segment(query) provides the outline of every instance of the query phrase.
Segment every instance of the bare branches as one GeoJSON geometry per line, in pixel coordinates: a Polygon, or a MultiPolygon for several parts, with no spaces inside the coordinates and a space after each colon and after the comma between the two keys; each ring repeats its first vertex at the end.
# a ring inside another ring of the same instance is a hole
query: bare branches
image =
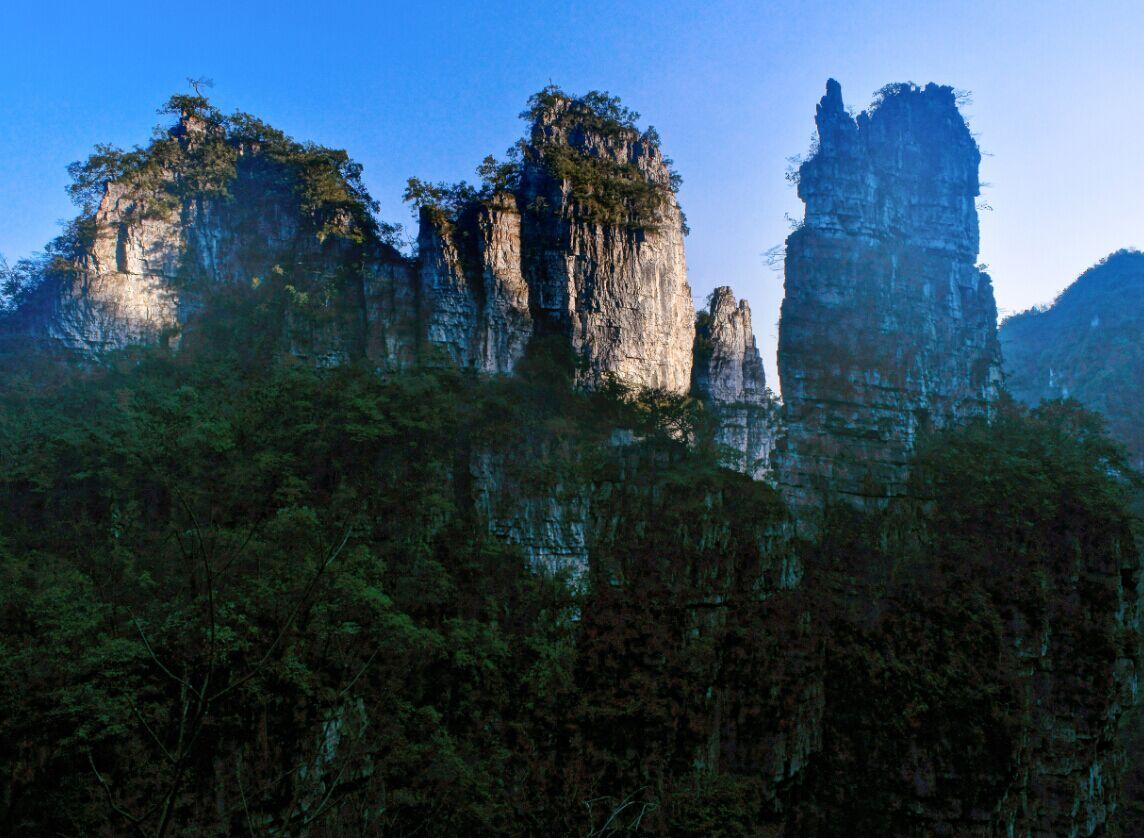
{"type": "Polygon", "coordinates": [[[132,814],[121,807],[115,801],[110,787],[95,765],[93,757],[89,750],[87,754],[89,764],[94,774],[105,793],[108,804],[112,810],[131,823],[134,831],[140,834],[144,834],[141,825],[142,819],[132,814]]]}
{"type": "Polygon", "coordinates": [[[159,660],[137,619],[132,614],[131,619],[146,649],[153,661],[160,669],[165,674],[175,682],[198,695],[194,687],[184,679],[176,675],[159,660]]]}
{"type": "Polygon", "coordinates": [[[205,97],[204,89],[209,89],[214,87],[214,80],[204,77],[196,77],[198,78],[187,77],[187,82],[194,92],[195,96],[200,97],[205,97]]]}
{"type": "MultiPolygon", "coordinates": [[[[612,829],[612,825],[622,812],[635,804],[635,797],[648,787],[642,786],[629,794],[611,811],[608,818],[600,828],[588,833],[595,838],[602,838],[612,829]]],[[[637,828],[643,817],[647,812],[655,808],[656,804],[649,802],[644,802],[639,813],[629,828],[633,830],[637,828]]],[[[613,800],[613,798],[606,796],[584,801],[584,805],[588,808],[590,815],[592,812],[592,804],[608,800],[613,800]]]]}

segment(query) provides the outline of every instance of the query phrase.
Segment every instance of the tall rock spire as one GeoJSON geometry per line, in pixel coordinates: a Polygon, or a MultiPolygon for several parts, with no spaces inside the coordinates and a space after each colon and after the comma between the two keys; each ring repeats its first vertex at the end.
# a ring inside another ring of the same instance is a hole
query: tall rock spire
{"type": "Polygon", "coordinates": [[[839,85],[831,79],[817,110],[818,143],[815,153],[799,169],[798,194],[806,204],[804,222],[788,237],[778,362],[784,400],[785,435],[778,458],[779,478],[795,508],[809,508],[835,498],[877,503],[904,492],[908,463],[919,433],[987,410],[1000,378],[995,306],[990,278],[975,266],[979,242],[977,212],[979,151],[958,109],[951,87],[892,85],[882,90],[876,106],[854,119],[845,112],[839,85]]]}
{"type": "Polygon", "coordinates": [[[715,289],[709,297],[706,310],[700,312],[697,323],[695,345],[694,390],[703,397],[714,412],[717,423],[716,442],[723,447],[725,464],[756,479],[763,479],[769,474],[771,453],[776,435],[777,409],[773,398],[766,386],[764,369],[753,332],[750,309],[746,300],[737,301],[731,287],[723,286],[715,289]]]}

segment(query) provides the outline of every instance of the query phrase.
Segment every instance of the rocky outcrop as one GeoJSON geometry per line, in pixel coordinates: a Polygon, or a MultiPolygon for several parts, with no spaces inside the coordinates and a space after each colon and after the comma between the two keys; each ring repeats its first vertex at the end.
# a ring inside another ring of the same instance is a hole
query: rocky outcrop
{"type": "Polygon", "coordinates": [[[535,119],[521,177],[520,202],[525,208],[523,254],[540,328],[566,332],[591,381],[609,373],[631,384],[685,393],[690,385],[694,309],[688,283],[683,241],[683,219],[672,189],[672,175],[655,140],[631,127],[595,126],[574,100],[558,99],[535,119]]]}
{"type": "Polygon", "coordinates": [[[441,350],[452,363],[490,373],[510,373],[524,353],[532,333],[532,318],[529,308],[529,287],[521,271],[521,220],[513,196],[502,192],[490,200],[465,209],[461,217],[453,222],[425,208],[421,212],[418,262],[420,311],[427,343],[441,350]]]}
{"type": "Polygon", "coordinates": [[[367,263],[363,272],[362,297],[366,337],[365,344],[366,357],[383,369],[404,369],[417,363],[422,321],[418,315],[417,268],[411,261],[403,258],[381,258],[367,263]]]}
{"type": "Polygon", "coordinates": [[[1001,323],[1000,336],[1004,356],[1006,388],[1018,399],[1033,406],[1046,399],[1074,398],[1106,417],[1110,433],[1130,449],[1136,469],[1144,468],[1144,376],[1140,375],[1144,362],[1144,252],[1123,250],[1113,253],[1082,274],[1048,309],[1034,309],[1012,316],[1001,323]]]}
{"type": "Polygon", "coordinates": [[[588,539],[590,524],[591,487],[574,479],[572,470],[566,468],[544,469],[555,472],[554,479],[537,487],[535,474],[529,474],[523,467],[526,462],[531,466],[560,459],[553,455],[553,446],[530,439],[526,444],[530,450],[527,458],[521,457],[520,449],[509,451],[489,449],[474,453],[469,465],[474,507],[492,535],[502,542],[519,547],[531,567],[554,576],[564,574],[574,586],[586,577],[589,562],[588,539]]]}
{"type": "Polygon", "coordinates": [[[560,335],[568,340],[585,382],[592,384],[610,375],[634,386],[686,392],[690,383],[693,309],[684,256],[682,215],[674,197],[672,175],[655,139],[621,120],[605,118],[579,100],[555,94],[533,114],[533,123],[512,185],[453,210],[451,216],[433,207],[422,210],[419,243],[420,289],[427,344],[439,347],[453,362],[488,372],[510,372],[532,335],[560,335]]]}
{"type": "Polygon", "coordinates": [[[787,239],[778,362],[783,394],[785,432],[778,475],[794,507],[809,511],[828,499],[877,504],[905,492],[906,466],[918,434],[987,410],[1000,378],[995,305],[989,277],[975,266],[979,243],[976,207],[980,153],[957,107],[951,87],[894,85],[883,90],[879,103],[855,119],[846,112],[838,83],[831,80],[817,110],[818,148],[798,171],[798,193],[806,205],[804,222],[787,239]]]}
{"type": "Polygon", "coordinates": [[[150,210],[145,200],[131,194],[131,190],[123,184],[109,183],[90,225],[90,243],[77,260],[36,291],[25,308],[22,326],[29,336],[88,356],[135,344],[156,343],[178,332],[180,321],[179,295],[174,288],[184,242],[180,224],[150,210]]]}
{"type": "Polygon", "coordinates": [[[280,348],[322,362],[340,362],[372,349],[380,366],[408,363],[412,355],[413,280],[398,252],[380,240],[357,198],[312,207],[307,176],[331,176],[339,187],[349,189],[338,173],[337,163],[273,133],[274,144],[227,130],[218,114],[185,111],[176,125],[115,180],[106,181],[96,210],[76,223],[68,257],[57,261],[23,307],[8,318],[3,330],[88,358],[136,344],[175,343],[194,333],[200,312],[263,287],[262,306],[272,306],[280,315],[274,329],[280,348]],[[307,164],[320,171],[306,173],[307,164]]]}
{"type": "Polygon", "coordinates": [[[690,382],[693,312],[683,247],[683,219],[674,195],[674,178],[653,134],[638,132],[627,111],[607,112],[574,97],[553,93],[535,111],[529,140],[509,182],[449,210],[422,208],[416,259],[405,259],[380,239],[356,171],[340,152],[301,146],[247,117],[222,118],[201,99],[184,108],[180,122],[110,183],[96,212],[84,222],[92,236],[76,243],[72,268],[21,321],[20,329],[87,355],[182,334],[220,289],[274,283],[296,303],[286,323],[290,351],[328,361],[366,356],[382,367],[405,366],[417,359],[440,358],[488,373],[511,373],[535,334],[561,334],[568,340],[587,384],[611,375],[631,385],[686,393],[690,382]]]}
{"type": "Polygon", "coordinates": [[[695,348],[694,389],[707,403],[715,414],[717,423],[716,442],[726,449],[725,460],[729,466],[756,479],[764,479],[770,472],[770,457],[777,432],[777,405],[766,386],[764,369],[752,328],[750,308],[746,300],[737,301],[731,289],[725,286],[715,289],[697,320],[695,348]]]}

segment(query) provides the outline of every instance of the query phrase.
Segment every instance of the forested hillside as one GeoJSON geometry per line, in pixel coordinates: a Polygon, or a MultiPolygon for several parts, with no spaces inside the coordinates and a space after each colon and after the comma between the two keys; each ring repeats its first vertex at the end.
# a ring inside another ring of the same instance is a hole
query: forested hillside
{"type": "Polygon", "coordinates": [[[1072,397],[1106,417],[1112,435],[1130,448],[1137,468],[1144,467],[1144,274],[1144,252],[1123,249],[1107,257],[1081,275],[1048,308],[1031,310],[1006,319],[1000,329],[1008,388],[1016,397],[1032,405],[1046,399],[1072,397]]]}
{"type": "Polygon", "coordinates": [[[627,828],[673,834],[836,834],[841,822],[899,835],[943,823],[986,834],[1011,821],[1053,828],[1071,820],[1073,760],[1105,762],[1104,786],[1079,799],[1083,818],[1116,799],[1115,749],[1106,734],[1110,709],[1136,656],[1136,635],[1121,619],[1138,572],[1116,454],[1080,410],[1054,404],[1031,415],[1012,404],[995,421],[936,437],[919,460],[919,504],[879,518],[844,513],[811,544],[785,539],[783,506],[770,488],[720,468],[702,404],[662,393],[578,392],[559,353],[536,355],[518,379],[484,380],[450,369],[415,371],[386,379],[354,366],[323,370],[283,358],[266,366],[218,340],[213,352],[175,357],[150,349],[83,376],[25,362],[3,375],[0,499],[3,823],[6,831],[113,834],[546,832],[560,834],[627,828]],[[531,571],[516,548],[491,535],[474,508],[470,469],[475,450],[543,450],[526,464],[536,480],[576,481],[593,495],[589,575],[576,583],[531,571]]]}

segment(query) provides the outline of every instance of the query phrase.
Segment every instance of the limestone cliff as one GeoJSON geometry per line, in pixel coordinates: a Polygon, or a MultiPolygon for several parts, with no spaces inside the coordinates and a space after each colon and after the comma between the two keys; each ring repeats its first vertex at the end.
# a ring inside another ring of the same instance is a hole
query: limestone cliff
{"type": "MultiPolygon", "coordinates": [[[[694,316],[684,254],[684,221],[675,196],[676,179],[654,133],[638,131],[633,114],[600,94],[577,98],[549,88],[530,101],[528,132],[504,182],[472,190],[450,206],[421,205],[416,255],[406,258],[394,249],[353,164],[343,152],[300,144],[247,115],[222,116],[198,96],[171,99],[176,124],[145,149],[90,161],[83,171],[98,199],[72,243],[65,270],[54,272],[5,324],[4,331],[91,357],[135,344],[182,343],[213,339],[210,327],[242,330],[261,345],[326,364],[364,359],[383,370],[441,361],[491,374],[512,373],[536,336],[569,346],[582,384],[613,376],[628,385],[686,393],[691,385],[694,316]],[[206,316],[230,305],[244,312],[229,319],[206,316]]],[[[518,484],[503,459],[475,455],[471,477],[480,510],[491,531],[523,547],[534,566],[582,572],[586,565],[584,487],[545,486],[540,492],[518,484]]],[[[762,373],[746,309],[718,310],[708,396],[720,414],[719,441],[732,451],[730,465],[755,476],[763,474],[769,442],[762,373]]]]}
{"type": "Polygon", "coordinates": [[[716,442],[725,448],[727,465],[756,479],[764,479],[770,472],[770,457],[777,432],[777,405],[766,386],[764,369],[753,332],[750,309],[746,300],[737,301],[730,287],[717,287],[709,297],[706,310],[700,313],[697,322],[695,350],[694,389],[709,404],[717,420],[716,442]]]}
{"type": "Polygon", "coordinates": [[[139,195],[125,183],[108,183],[90,224],[84,226],[89,239],[66,269],[47,279],[25,306],[22,326],[33,336],[87,355],[91,355],[139,343],[156,343],[179,330],[179,295],[174,288],[184,244],[183,229],[168,213],[152,210],[147,196],[139,195]]]}
{"type": "Polygon", "coordinates": [[[88,163],[86,173],[104,192],[71,245],[69,270],[41,288],[36,301],[5,327],[93,356],[111,349],[177,337],[193,326],[195,315],[234,288],[283,297],[285,348],[329,362],[365,356],[385,368],[438,357],[488,373],[511,373],[534,334],[566,337],[589,385],[611,375],[632,385],[686,393],[690,382],[694,316],[683,249],[683,219],[674,195],[674,177],[654,135],[635,129],[634,115],[607,100],[577,98],[549,89],[532,104],[530,135],[506,183],[469,193],[468,199],[449,209],[422,206],[417,257],[405,259],[391,246],[360,180],[360,169],[341,152],[297,143],[245,114],[225,118],[199,97],[175,97],[178,124],[147,148],[88,163]]]}
{"type": "Polygon", "coordinates": [[[441,348],[453,362],[488,372],[510,372],[532,335],[559,335],[568,341],[588,385],[612,375],[628,384],[685,393],[690,382],[693,309],[684,258],[682,216],[674,196],[672,174],[654,136],[639,132],[625,112],[610,113],[604,104],[548,90],[533,102],[529,138],[518,147],[519,160],[505,182],[449,207],[422,207],[419,242],[420,296],[427,343],[441,348]]]}
{"type": "Polygon", "coordinates": [[[413,295],[393,286],[412,282],[399,253],[381,239],[355,170],[344,153],[298,144],[250,117],[224,118],[198,98],[183,103],[177,124],[147,149],[118,154],[111,162],[100,160],[101,194],[93,212],[76,222],[66,252],[3,329],[91,358],[124,346],[180,340],[195,330],[198,313],[241,297],[278,312],[277,321],[257,325],[273,332],[273,342],[282,349],[323,362],[345,360],[373,350],[380,364],[407,363],[411,354],[410,311],[413,295]]]}
{"type": "Polygon", "coordinates": [[[798,194],[806,204],[805,219],[787,240],[778,361],[784,401],[785,434],[778,475],[795,507],[814,508],[827,498],[877,503],[905,492],[906,465],[920,433],[987,410],[999,382],[999,348],[996,336],[996,309],[989,277],[975,266],[979,243],[976,207],[980,153],[957,107],[951,87],[894,85],[884,89],[877,105],[855,119],[846,112],[838,83],[831,80],[817,110],[818,148],[798,171],[798,194]]]}
{"type": "Polygon", "coordinates": [[[525,208],[523,257],[533,294],[533,306],[544,327],[567,333],[591,380],[608,373],[635,385],[686,393],[690,383],[694,309],[687,277],[683,240],[683,219],[673,192],[671,174],[655,139],[629,125],[604,123],[577,101],[558,96],[536,113],[521,172],[520,201],[525,208]]]}
{"type": "Polygon", "coordinates": [[[427,344],[440,348],[452,363],[491,373],[509,373],[524,353],[532,333],[532,318],[529,307],[529,287],[521,271],[521,220],[513,197],[502,192],[487,202],[465,208],[460,219],[451,222],[428,209],[421,210],[418,260],[420,312],[427,344]]]}
{"type": "Polygon", "coordinates": [[[490,533],[502,542],[520,547],[531,567],[552,575],[565,575],[575,586],[585,579],[589,564],[588,538],[590,529],[590,510],[593,498],[592,486],[576,479],[576,472],[558,452],[561,445],[550,440],[531,437],[523,440],[521,446],[509,451],[490,448],[474,453],[469,465],[474,507],[490,533]],[[534,472],[539,465],[552,479],[538,482],[534,472]]]}

